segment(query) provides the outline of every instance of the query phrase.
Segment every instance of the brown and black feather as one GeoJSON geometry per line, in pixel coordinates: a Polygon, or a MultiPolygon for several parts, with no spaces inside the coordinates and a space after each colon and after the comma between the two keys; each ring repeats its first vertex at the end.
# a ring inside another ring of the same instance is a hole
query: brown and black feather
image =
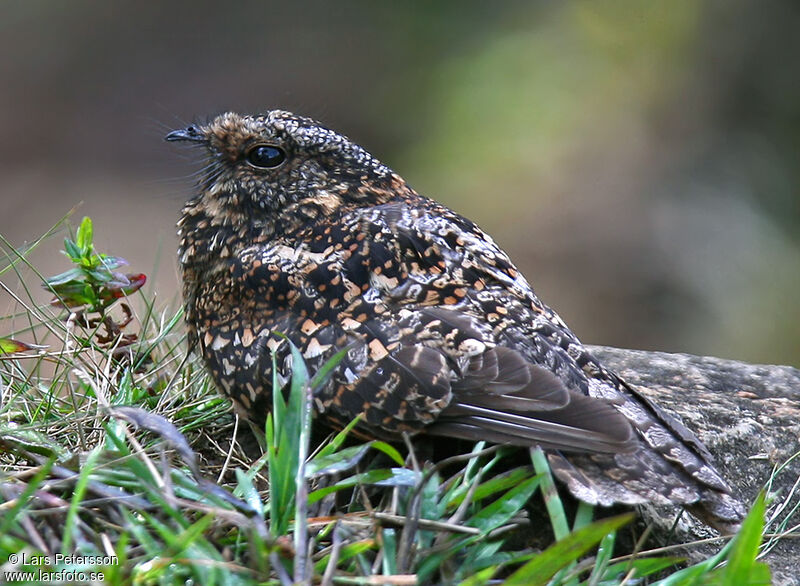
{"type": "Polygon", "coordinates": [[[291,354],[280,332],[296,343],[312,371],[345,346],[350,349],[328,383],[314,396],[317,415],[331,426],[342,426],[361,415],[361,433],[396,441],[404,431],[545,448],[555,473],[579,499],[598,504],[655,502],[692,505],[705,520],[722,528],[736,525],[744,510],[713,466],[707,450],[689,431],[596,361],[553,310],[543,304],[507,256],[476,224],[412,190],[403,179],[348,139],[307,118],[276,110],[256,117],[225,113],[206,124],[172,132],[167,139],[194,141],[207,149],[211,161],[199,193],[184,206],[179,228],[183,290],[190,341],[197,345],[218,387],[251,419],[263,418],[272,393],[274,352],[279,385],[285,384],[291,371],[291,354]],[[270,149],[278,164],[262,166],[251,155],[260,146],[270,149]]]}

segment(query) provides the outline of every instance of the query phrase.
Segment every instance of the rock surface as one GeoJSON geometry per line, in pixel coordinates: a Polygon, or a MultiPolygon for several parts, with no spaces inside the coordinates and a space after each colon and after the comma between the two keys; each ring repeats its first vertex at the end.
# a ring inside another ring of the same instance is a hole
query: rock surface
{"type": "MultiPolygon", "coordinates": [[[[800,496],[792,492],[795,482],[800,482],[800,458],[789,461],[800,449],[800,369],[785,366],[757,365],[715,358],[594,346],[590,349],[601,361],[662,406],[682,419],[686,426],[697,434],[714,456],[719,470],[745,503],[752,503],[761,488],[768,486],[772,499],[767,510],[768,534],[778,533],[800,524],[800,513],[789,514],[794,507],[800,507],[800,496]]],[[[800,558],[800,543],[793,537],[767,542],[769,550],[764,559],[771,567],[774,585],[800,585],[800,572],[797,565],[800,558]]],[[[681,541],[690,541],[714,536],[710,529],[683,514],[677,528],[681,541]]],[[[675,519],[675,511],[648,508],[641,513],[660,532],[668,533],[675,519]]],[[[713,544],[706,546],[694,546],[680,553],[695,561],[705,558],[720,547],[713,544]]]]}

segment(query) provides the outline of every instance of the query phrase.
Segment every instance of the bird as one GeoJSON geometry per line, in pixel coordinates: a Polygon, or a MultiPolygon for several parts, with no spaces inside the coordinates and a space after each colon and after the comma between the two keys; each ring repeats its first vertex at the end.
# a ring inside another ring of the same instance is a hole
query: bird
{"type": "Polygon", "coordinates": [[[743,506],[716,468],[708,449],[685,426],[596,359],[554,311],[542,302],[506,253],[472,221],[415,191],[403,178],[349,138],[312,119],[278,109],[252,115],[228,112],[168,133],[165,140],[201,146],[207,163],[198,176],[197,193],[184,204],[178,225],[180,273],[189,344],[198,351],[218,389],[231,399],[237,412],[250,421],[263,421],[271,407],[273,392],[283,392],[292,378],[292,341],[312,373],[341,350],[345,354],[325,384],[315,390],[312,402],[316,420],[338,429],[358,418],[356,429],[361,436],[396,442],[407,436],[425,435],[544,449],[553,473],[577,499],[596,505],[679,505],[719,531],[734,532],[745,515],[743,506]]]}

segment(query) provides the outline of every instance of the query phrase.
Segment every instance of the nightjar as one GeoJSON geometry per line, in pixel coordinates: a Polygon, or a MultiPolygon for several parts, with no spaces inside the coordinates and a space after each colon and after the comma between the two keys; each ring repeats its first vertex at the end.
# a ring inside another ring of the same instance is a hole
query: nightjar
{"type": "Polygon", "coordinates": [[[644,503],[685,505],[706,522],[724,530],[736,527],[744,511],[712,464],[709,452],[688,430],[595,359],[553,310],[543,304],[503,250],[473,222],[413,190],[401,177],[349,139],[308,118],[277,110],[260,115],[223,114],[204,124],[173,131],[165,139],[195,143],[207,150],[208,160],[196,195],[185,204],[178,226],[185,312],[191,345],[200,352],[218,388],[232,399],[241,415],[262,422],[272,403],[273,353],[276,357],[278,385],[285,385],[291,371],[291,354],[282,332],[301,350],[311,373],[343,347],[349,349],[331,378],[314,396],[316,416],[331,427],[342,427],[360,415],[358,429],[363,435],[397,441],[403,432],[544,448],[553,471],[578,499],[598,505],[644,503]]]}

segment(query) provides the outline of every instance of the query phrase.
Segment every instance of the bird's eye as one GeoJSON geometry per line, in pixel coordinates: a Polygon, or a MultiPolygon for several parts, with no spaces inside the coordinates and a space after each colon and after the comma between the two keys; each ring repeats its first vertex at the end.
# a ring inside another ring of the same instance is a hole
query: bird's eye
{"type": "Polygon", "coordinates": [[[256,145],[249,150],[246,155],[246,159],[249,164],[258,168],[273,168],[279,166],[286,158],[286,153],[281,149],[275,146],[269,145],[256,145]]]}

